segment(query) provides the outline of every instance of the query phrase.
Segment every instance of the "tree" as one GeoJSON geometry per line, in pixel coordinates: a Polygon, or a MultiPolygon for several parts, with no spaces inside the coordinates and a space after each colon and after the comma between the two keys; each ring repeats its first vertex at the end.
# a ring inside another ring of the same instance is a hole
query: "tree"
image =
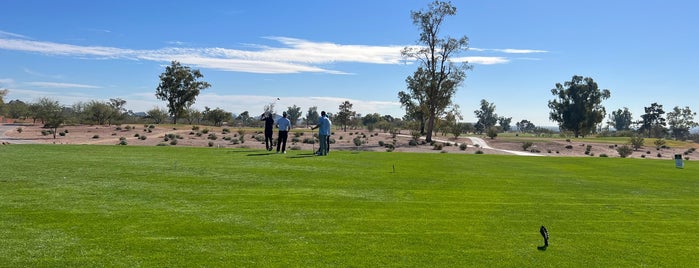
{"type": "Polygon", "coordinates": [[[690,129],[699,125],[697,122],[694,122],[694,116],[696,116],[696,112],[692,112],[688,105],[681,109],[677,106],[675,106],[672,112],[667,112],[667,121],[672,135],[676,140],[689,138],[690,134],[690,129]]]}
{"type": "Polygon", "coordinates": [[[299,107],[295,105],[292,106],[287,108],[287,118],[291,121],[291,125],[294,126],[297,124],[298,119],[302,117],[301,107],[299,107]]]}
{"type": "Polygon", "coordinates": [[[168,118],[169,115],[167,111],[163,109],[159,108],[156,107],[146,112],[147,116],[147,118],[149,118],[153,119],[155,124],[159,124],[168,118]]]}
{"type": "Polygon", "coordinates": [[[196,109],[189,107],[191,108],[186,109],[185,113],[185,117],[187,120],[189,125],[190,124],[200,124],[201,120],[203,120],[203,116],[202,112],[196,109]]]}
{"type": "Polygon", "coordinates": [[[237,118],[236,119],[241,122],[242,126],[248,126],[253,122],[253,118],[251,117],[250,116],[248,111],[244,111],[243,113],[239,114],[237,118]]]}
{"type": "Polygon", "coordinates": [[[478,120],[475,127],[478,133],[482,133],[486,131],[491,129],[491,127],[495,126],[498,120],[498,116],[495,112],[496,107],[494,103],[490,103],[483,98],[480,103],[480,109],[473,112],[478,120]]]}
{"type": "Polygon", "coordinates": [[[109,104],[112,109],[112,113],[113,113],[109,118],[109,122],[110,126],[113,122],[118,122],[123,119],[127,111],[124,107],[126,103],[126,101],[122,99],[118,98],[114,99],[110,99],[109,104]]]}
{"type": "Polygon", "coordinates": [[[534,132],[534,131],[536,128],[535,124],[534,124],[528,120],[524,119],[517,123],[516,122],[516,126],[519,131],[523,133],[529,133],[534,132]]]}
{"type": "Polygon", "coordinates": [[[199,70],[193,70],[186,66],[182,66],[178,61],[172,61],[170,66],[167,66],[165,71],[160,76],[161,81],[156,90],[156,97],[160,100],[167,101],[167,106],[169,110],[169,114],[173,117],[173,123],[177,125],[177,119],[184,116],[186,111],[195,101],[201,90],[204,90],[212,85],[204,81],[199,81],[203,76],[199,70]]]}
{"type": "Polygon", "coordinates": [[[8,93],[9,91],[6,89],[0,89],[0,116],[5,115],[7,111],[5,110],[7,110],[5,106],[6,106],[4,102],[4,98],[8,93]]]}
{"type": "Polygon", "coordinates": [[[498,120],[498,124],[499,124],[502,131],[506,132],[510,130],[511,130],[511,125],[512,117],[499,117],[498,120]]]}
{"type": "Polygon", "coordinates": [[[618,131],[630,130],[632,122],[632,115],[628,108],[624,106],[623,110],[621,109],[612,112],[609,119],[608,123],[618,131]]]}
{"type": "Polygon", "coordinates": [[[53,136],[55,140],[56,134],[57,130],[60,126],[65,120],[64,109],[58,101],[54,100],[44,97],[39,100],[36,105],[37,113],[36,117],[40,119],[44,125],[44,127],[53,130],[53,136]]]}
{"type": "Polygon", "coordinates": [[[20,100],[12,100],[6,104],[6,111],[7,115],[11,118],[21,119],[25,119],[30,116],[29,105],[26,103],[20,100]]]}
{"type": "Polygon", "coordinates": [[[465,71],[470,68],[466,63],[458,64],[452,63],[452,57],[468,49],[468,38],[464,36],[458,39],[447,37],[439,37],[441,27],[445,17],[456,15],[456,8],[449,2],[434,1],[428,5],[428,10],[412,11],[411,16],[413,22],[420,30],[420,36],[417,42],[418,46],[405,47],[401,53],[404,57],[417,60],[420,64],[413,76],[406,79],[408,91],[399,93],[399,97],[403,106],[406,107],[406,113],[412,117],[420,116],[421,130],[423,133],[424,119],[427,118],[426,141],[431,142],[436,119],[441,116],[452,103],[452,98],[457,89],[466,77],[465,71]],[[415,100],[410,102],[405,100],[415,100]]]}
{"type": "Polygon", "coordinates": [[[641,115],[642,120],[639,122],[641,126],[639,130],[640,132],[647,131],[647,138],[656,137],[660,137],[664,135],[665,131],[666,121],[663,115],[666,112],[663,110],[663,106],[657,103],[653,103],[648,107],[644,107],[645,114],[641,115]]]}
{"type": "Polygon", "coordinates": [[[114,114],[114,110],[112,105],[111,107],[110,104],[93,100],[88,103],[84,105],[84,111],[83,109],[84,118],[93,123],[99,125],[103,125],[108,122],[114,114]]]}
{"type": "Polygon", "coordinates": [[[340,105],[338,114],[336,116],[336,121],[337,119],[339,125],[343,126],[343,130],[346,131],[347,127],[351,122],[352,118],[354,117],[356,113],[352,109],[353,104],[352,104],[347,100],[340,105]]]}
{"type": "Polygon", "coordinates": [[[229,112],[224,111],[223,109],[217,108],[212,110],[208,107],[205,107],[204,111],[202,113],[204,121],[205,120],[211,122],[216,126],[222,126],[224,122],[229,120],[232,119],[232,114],[229,112]]]}
{"type": "Polygon", "coordinates": [[[308,111],[306,114],[306,115],[305,121],[308,128],[309,124],[317,124],[319,120],[320,117],[319,114],[317,110],[317,106],[311,106],[313,107],[309,107],[308,111]]]}
{"type": "Polygon", "coordinates": [[[559,123],[559,127],[563,130],[572,131],[576,137],[583,136],[588,134],[595,130],[596,125],[603,121],[606,113],[605,109],[601,104],[602,100],[610,98],[610,91],[606,89],[600,90],[597,84],[592,78],[574,75],[571,80],[563,83],[557,83],[555,88],[550,91],[557,98],[548,102],[548,106],[551,110],[550,115],[550,119],[559,123]]]}

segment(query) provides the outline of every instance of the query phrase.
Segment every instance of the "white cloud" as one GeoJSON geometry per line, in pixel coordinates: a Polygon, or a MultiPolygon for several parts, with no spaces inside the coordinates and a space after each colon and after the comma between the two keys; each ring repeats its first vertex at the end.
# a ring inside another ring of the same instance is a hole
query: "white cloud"
{"type": "Polygon", "coordinates": [[[29,39],[27,36],[22,35],[9,32],[1,31],[0,32],[0,37],[1,37],[5,36],[14,38],[29,39]]]}
{"type": "Polygon", "coordinates": [[[25,84],[37,87],[50,88],[102,88],[98,86],[97,86],[81,84],[67,83],[45,82],[29,82],[25,84]]]}
{"type": "Polygon", "coordinates": [[[469,50],[479,52],[497,52],[511,54],[521,54],[542,53],[547,53],[549,52],[545,50],[525,49],[513,49],[509,48],[505,49],[497,49],[477,48],[469,48],[469,50]]]}
{"type": "Polygon", "coordinates": [[[510,62],[510,60],[506,58],[502,57],[498,57],[478,56],[466,56],[468,57],[464,57],[454,58],[453,61],[458,62],[467,62],[471,64],[480,64],[487,65],[498,64],[502,64],[510,62]]]}
{"type": "MultiPolygon", "coordinates": [[[[275,74],[292,73],[310,73],[351,74],[345,71],[328,69],[318,65],[337,63],[392,64],[399,64],[405,62],[400,53],[404,46],[390,46],[348,45],[325,42],[314,42],[301,39],[285,37],[267,37],[267,39],[279,42],[282,46],[274,46],[251,45],[251,49],[246,50],[222,48],[190,48],[172,47],[150,50],[138,50],[101,46],[83,46],[51,42],[29,40],[20,35],[0,31],[0,45],[0,49],[30,52],[61,56],[93,58],[98,59],[118,59],[141,60],[164,62],[175,60],[194,67],[236,72],[275,74]],[[7,35],[11,38],[1,38],[7,35]]],[[[467,59],[471,64],[501,64],[509,62],[508,58],[502,57],[473,56],[458,58],[462,60],[467,59]]],[[[543,53],[547,51],[528,49],[488,49],[472,48],[473,51],[490,51],[511,54],[543,53]]]]}

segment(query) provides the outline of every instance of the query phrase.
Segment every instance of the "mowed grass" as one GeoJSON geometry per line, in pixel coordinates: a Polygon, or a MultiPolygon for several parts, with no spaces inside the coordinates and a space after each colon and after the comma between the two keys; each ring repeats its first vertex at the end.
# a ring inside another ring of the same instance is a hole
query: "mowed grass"
{"type": "Polygon", "coordinates": [[[372,152],[333,152],[327,157],[312,157],[308,151],[292,151],[283,156],[256,150],[172,147],[36,145],[0,146],[0,266],[17,267],[106,267],[239,267],[262,266],[291,267],[337,266],[344,267],[617,267],[624,266],[695,267],[699,256],[699,165],[693,161],[685,162],[685,169],[676,169],[670,160],[603,158],[523,157],[495,155],[427,154],[372,152]],[[551,234],[550,246],[545,250],[537,249],[544,244],[538,229],[543,223],[551,234]]]}

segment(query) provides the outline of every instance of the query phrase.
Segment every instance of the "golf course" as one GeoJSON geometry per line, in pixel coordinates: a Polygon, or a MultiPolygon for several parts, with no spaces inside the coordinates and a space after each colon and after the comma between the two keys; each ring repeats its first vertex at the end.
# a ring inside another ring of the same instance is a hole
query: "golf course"
{"type": "Polygon", "coordinates": [[[693,267],[699,259],[699,167],[694,160],[684,162],[684,169],[676,168],[673,160],[588,157],[527,157],[507,155],[396,153],[365,151],[332,151],[328,157],[314,157],[310,150],[296,150],[277,155],[261,149],[155,146],[13,144],[0,147],[0,267],[461,267],[693,267]],[[550,233],[549,247],[545,247],[539,228],[544,224],[550,233]]]}

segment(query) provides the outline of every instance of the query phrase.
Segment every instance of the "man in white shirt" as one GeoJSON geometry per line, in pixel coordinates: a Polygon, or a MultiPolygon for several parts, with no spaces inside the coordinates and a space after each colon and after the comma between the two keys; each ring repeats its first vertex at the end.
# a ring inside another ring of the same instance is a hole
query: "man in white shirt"
{"type": "Polygon", "coordinates": [[[276,152],[280,154],[280,149],[281,147],[281,152],[285,154],[286,144],[288,136],[288,132],[290,131],[291,127],[291,123],[289,119],[287,117],[287,113],[283,112],[282,116],[277,122],[277,126],[279,130],[277,145],[277,149],[276,152]]]}

